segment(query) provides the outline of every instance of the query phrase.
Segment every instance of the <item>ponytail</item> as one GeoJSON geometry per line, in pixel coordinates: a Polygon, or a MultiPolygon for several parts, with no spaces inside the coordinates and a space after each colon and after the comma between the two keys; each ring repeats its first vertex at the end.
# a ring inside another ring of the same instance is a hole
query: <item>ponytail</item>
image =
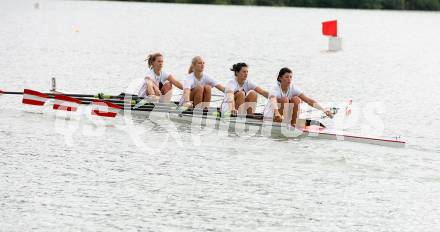
{"type": "Polygon", "coordinates": [[[190,74],[194,72],[194,69],[193,64],[191,64],[188,70],[188,74],[190,74]]]}
{"type": "Polygon", "coordinates": [[[147,58],[144,60],[147,61],[149,69],[150,68],[151,68],[153,63],[158,57],[162,57],[163,55],[160,53],[152,53],[154,54],[149,54],[147,58]]]}
{"type": "Polygon", "coordinates": [[[283,68],[279,71],[279,73],[277,79],[278,82],[281,82],[281,78],[284,74],[288,73],[292,73],[292,70],[288,69],[290,68],[285,67],[283,68]]]}
{"type": "Polygon", "coordinates": [[[188,74],[190,74],[194,72],[194,66],[198,60],[202,59],[202,57],[200,56],[196,56],[192,58],[191,64],[188,70],[188,74]]]}
{"type": "Polygon", "coordinates": [[[233,71],[235,76],[237,76],[237,73],[240,72],[243,67],[247,67],[249,66],[245,63],[237,63],[235,64],[234,64],[230,70],[231,71],[233,71]]]}

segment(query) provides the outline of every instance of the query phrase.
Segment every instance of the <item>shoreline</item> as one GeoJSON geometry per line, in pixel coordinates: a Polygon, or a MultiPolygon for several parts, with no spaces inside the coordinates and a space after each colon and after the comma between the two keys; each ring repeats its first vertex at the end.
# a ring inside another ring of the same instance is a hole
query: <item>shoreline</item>
{"type": "MultiPolygon", "coordinates": [[[[237,3],[231,3],[226,0],[213,0],[204,2],[192,0],[169,0],[165,1],[157,0],[95,0],[98,1],[131,2],[152,3],[161,3],[184,4],[209,5],[240,6],[249,6],[284,7],[313,8],[323,9],[360,10],[380,10],[403,11],[412,11],[435,12],[440,11],[440,0],[430,0],[430,4],[426,5],[422,5],[427,2],[419,0],[412,0],[413,4],[408,6],[408,3],[403,3],[392,5],[387,5],[382,2],[378,2],[371,0],[369,4],[363,3],[359,3],[359,5],[355,6],[346,5],[342,4],[341,5],[329,3],[326,5],[321,5],[318,3],[303,4],[299,3],[290,3],[286,0],[279,0],[278,3],[272,3],[275,1],[270,1],[270,4],[268,1],[254,0],[242,0],[234,1],[237,3]],[[287,4],[283,3],[287,1],[287,4]],[[424,6],[419,6],[419,4],[424,6]]],[[[393,4],[392,2],[387,4],[393,4]]]]}

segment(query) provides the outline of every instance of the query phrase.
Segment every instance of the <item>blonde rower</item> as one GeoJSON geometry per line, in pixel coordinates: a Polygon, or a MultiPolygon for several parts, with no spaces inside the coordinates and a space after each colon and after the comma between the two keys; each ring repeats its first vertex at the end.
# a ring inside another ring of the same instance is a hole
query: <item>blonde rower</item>
{"type": "Polygon", "coordinates": [[[142,97],[146,97],[148,96],[156,98],[162,95],[164,95],[163,101],[170,101],[172,94],[172,85],[173,85],[180,89],[183,89],[182,84],[174,78],[174,76],[162,70],[164,62],[163,55],[159,53],[155,53],[149,55],[146,61],[148,61],[148,69],[145,76],[145,81],[139,91],[138,96],[142,97]]]}
{"type": "Polygon", "coordinates": [[[234,77],[227,83],[226,88],[224,100],[222,104],[222,113],[229,112],[233,114],[238,114],[236,113],[245,114],[247,111],[247,114],[253,114],[255,110],[256,106],[257,98],[257,93],[267,98],[268,96],[268,92],[264,90],[248,80],[247,81],[248,73],[248,65],[245,63],[238,63],[234,64],[230,70],[234,72],[234,77]],[[239,109],[244,112],[238,112],[239,109]],[[241,105],[246,104],[243,106],[241,105]]]}
{"type": "Polygon", "coordinates": [[[202,57],[197,56],[192,59],[192,62],[188,72],[189,76],[185,80],[183,86],[183,91],[182,102],[184,106],[192,106],[202,108],[208,108],[211,100],[211,88],[214,87],[223,92],[224,92],[224,87],[213,79],[207,76],[204,72],[205,63],[202,57]]]}
{"type": "Polygon", "coordinates": [[[295,127],[300,110],[300,105],[301,101],[305,102],[309,105],[317,109],[322,111],[331,118],[333,117],[333,113],[329,110],[327,110],[322,107],[314,100],[308,97],[300,90],[292,85],[292,71],[288,68],[282,68],[279,72],[277,79],[277,83],[269,94],[269,101],[264,111],[264,116],[267,118],[273,118],[274,121],[279,122],[283,121],[284,108],[293,104],[293,108],[291,118],[291,125],[295,127]]]}

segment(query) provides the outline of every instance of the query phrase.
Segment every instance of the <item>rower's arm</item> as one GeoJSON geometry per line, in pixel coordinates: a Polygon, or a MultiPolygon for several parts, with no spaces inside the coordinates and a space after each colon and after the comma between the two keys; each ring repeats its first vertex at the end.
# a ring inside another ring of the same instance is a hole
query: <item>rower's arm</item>
{"type": "Polygon", "coordinates": [[[170,74],[168,77],[168,81],[173,85],[182,90],[183,90],[183,86],[181,82],[177,80],[170,74]]]}
{"type": "Polygon", "coordinates": [[[183,91],[184,104],[185,103],[190,102],[190,93],[191,89],[187,88],[186,87],[183,91]]]}
{"type": "Polygon", "coordinates": [[[309,105],[315,108],[324,112],[326,112],[326,108],[325,110],[318,102],[313,99],[308,97],[302,93],[298,97],[309,105]]]}
{"type": "Polygon", "coordinates": [[[273,111],[274,112],[274,116],[280,116],[278,104],[277,99],[275,96],[271,96],[273,97],[270,97],[269,101],[271,102],[273,111]]]}
{"type": "Polygon", "coordinates": [[[225,87],[223,86],[224,85],[218,84],[214,87],[217,88],[219,90],[224,93],[225,91],[225,87]]]}
{"type": "Polygon", "coordinates": [[[256,87],[255,90],[257,93],[265,97],[266,98],[268,98],[269,93],[265,90],[259,87],[256,87]]]}
{"type": "Polygon", "coordinates": [[[226,96],[227,94],[227,98],[226,100],[229,106],[229,110],[231,111],[235,111],[236,107],[235,109],[235,102],[234,95],[233,91],[228,90],[226,96]]]}

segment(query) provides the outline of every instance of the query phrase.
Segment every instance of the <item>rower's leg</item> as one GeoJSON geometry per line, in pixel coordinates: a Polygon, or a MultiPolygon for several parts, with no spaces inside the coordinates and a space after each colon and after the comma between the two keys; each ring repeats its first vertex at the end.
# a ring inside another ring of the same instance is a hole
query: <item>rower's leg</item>
{"type": "Polygon", "coordinates": [[[294,126],[296,125],[296,121],[299,115],[300,110],[300,106],[301,100],[299,97],[295,96],[290,101],[290,103],[293,103],[293,107],[292,116],[291,125],[294,126]]]}
{"type": "Polygon", "coordinates": [[[170,82],[166,82],[162,87],[161,92],[161,102],[169,102],[171,100],[172,96],[172,84],[170,82]]]}
{"type": "Polygon", "coordinates": [[[157,96],[155,92],[155,88],[154,90],[155,85],[152,80],[148,80],[146,81],[147,83],[147,96],[157,96]]]}
{"type": "Polygon", "coordinates": [[[257,99],[257,94],[254,90],[250,90],[247,94],[247,95],[245,99],[247,112],[249,114],[253,114],[255,111],[257,99]]]}
{"type": "Polygon", "coordinates": [[[245,105],[242,104],[245,102],[245,93],[242,91],[237,91],[234,95],[235,109],[240,111],[237,113],[242,114],[244,114],[245,109],[245,105]]]}
{"type": "Polygon", "coordinates": [[[190,100],[194,102],[193,103],[194,107],[201,107],[200,103],[202,102],[203,98],[204,87],[202,86],[197,86],[192,89],[191,90],[190,96],[190,100]]]}
{"type": "Polygon", "coordinates": [[[212,87],[208,85],[206,85],[204,86],[203,95],[203,107],[207,109],[210,105],[211,99],[211,91],[212,87]]]}
{"type": "Polygon", "coordinates": [[[284,98],[278,98],[277,101],[279,105],[279,109],[278,110],[281,115],[284,115],[284,110],[285,108],[288,109],[289,99],[286,97],[282,97],[284,98]]]}

